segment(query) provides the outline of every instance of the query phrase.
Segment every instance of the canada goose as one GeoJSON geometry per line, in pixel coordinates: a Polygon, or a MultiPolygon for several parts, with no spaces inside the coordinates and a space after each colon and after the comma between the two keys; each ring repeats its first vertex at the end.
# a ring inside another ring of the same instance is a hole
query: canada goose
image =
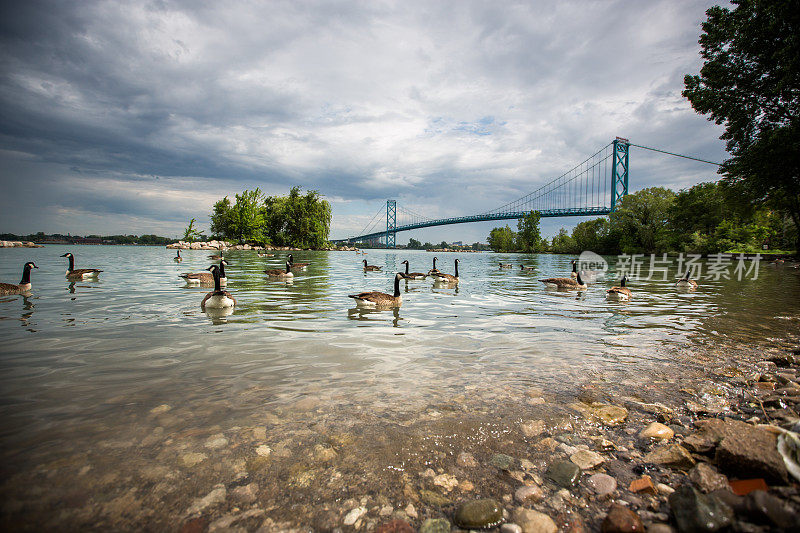
{"type": "Polygon", "coordinates": [[[405,264],[406,268],[405,269],[405,273],[399,273],[403,278],[407,280],[421,280],[426,278],[427,276],[426,274],[418,272],[413,272],[409,273],[409,264],[408,260],[405,260],[400,263],[405,264]]]}
{"type": "Polygon", "coordinates": [[[260,257],[274,257],[275,254],[261,253],[257,253],[257,256],[260,257]]]}
{"type": "Polygon", "coordinates": [[[433,260],[433,267],[430,271],[429,269],[428,275],[433,275],[440,272],[436,267],[437,256],[436,258],[434,255],[433,260]]]}
{"type": "Polygon", "coordinates": [[[206,308],[213,309],[218,309],[234,307],[237,302],[230,293],[221,289],[219,271],[219,267],[216,265],[212,265],[206,270],[210,270],[213,276],[215,285],[214,291],[208,293],[202,301],[200,306],[204,311],[206,308]]]}
{"type": "Polygon", "coordinates": [[[306,270],[307,266],[311,263],[294,263],[292,254],[288,254],[288,261],[290,264],[292,269],[301,269],[306,270]]]}
{"type": "Polygon", "coordinates": [[[373,265],[368,265],[366,260],[367,259],[363,260],[364,266],[364,271],[380,271],[381,267],[373,265]]]}
{"type": "Polygon", "coordinates": [[[629,300],[632,296],[631,290],[626,287],[627,278],[624,274],[620,282],[620,286],[613,287],[607,291],[607,298],[610,300],[629,300]]]}
{"type": "Polygon", "coordinates": [[[182,262],[183,259],[180,254],[180,249],[176,249],[177,254],[174,258],[174,261],[177,262],[182,262]]]}
{"type": "Polygon", "coordinates": [[[97,278],[98,275],[102,270],[87,268],[88,269],[74,269],[74,256],[70,253],[65,253],[60,257],[67,257],[69,260],[69,267],[66,273],[66,277],[70,279],[78,279],[97,278]]]}
{"type": "MultiPolygon", "coordinates": [[[[208,271],[201,271],[203,272],[189,273],[183,273],[178,276],[182,278],[189,284],[202,284],[209,285],[215,282],[213,274],[208,271]]],[[[220,260],[219,269],[219,280],[221,285],[227,285],[227,279],[224,268],[228,263],[224,260],[220,260]]]]}
{"type": "Polygon", "coordinates": [[[579,290],[586,289],[587,285],[582,280],[580,272],[576,272],[576,279],[568,278],[551,278],[538,280],[543,283],[549,288],[554,288],[568,290],[579,290]]]}
{"type": "Polygon", "coordinates": [[[0,295],[14,295],[26,293],[31,289],[30,274],[31,268],[39,268],[32,262],[27,262],[23,267],[22,279],[19,284],[0,283],[0,295]]]}
{"type": "Polygon", "coordinates": [[[509,263],[504,263],[500,262],[499,264],[499,268],[502,269],[509,269],[513,268],[513,265],[509,263]]]}
{"type": "Polygon", "coordinates": [[[435,282],[454,283],[459,283],[459,276],[458,269],[459,259],[454,259],[455,271],[454,275],[438,272],[433,274],[435,282]]]}
{"type": "Polygon", "coordinates": [[[533,266],[527,266],[520,264],[520,270],[525,271],[531,271],[535,269],[535,267],[533,266]]]}
{"type": "Polygon", "coordinates": [[[291,265],[288,261],[286,264],[286,270],[274,269],[265,270],[264,272],[267,276],[271,277],[280,278],[291,278],[294,276],[291,270],[291,265]]]}
{"type": "Polygon", "coordinates": [[[693,290],[697,288],[698,286],[697,282],[689,278],[690,272],[691,269],[687,269],[686,275],[677,282],[676,285],[677,288],[693,290]]]}
{"type": "Polygon", "coordinates": [[[577,261],[573,259],[571,262],[572,268],[571,277],[573,278],[577,278],[577,261]]]}
{"type": "Polygon", "coordinates": [[[222,250],[220,250],[219,255],[214,254],[209,256],[209,260],[210,259],[214,261],[218,260],[222,260],[224,255],[224,251],[222,250]]]}
{"type": "Polygon", "coordinates": [[[375,291],[371,292],[365,292],[353,295],[348,295],[348,297],[355,299],[357,307],[385,308],[400,307],[402,304],[402,297],[400,293],[399,283],[402,278],[402,274],[398,272],[395,276],[394,283],[394,295],[390,295],[385,293],[375,291]]]}

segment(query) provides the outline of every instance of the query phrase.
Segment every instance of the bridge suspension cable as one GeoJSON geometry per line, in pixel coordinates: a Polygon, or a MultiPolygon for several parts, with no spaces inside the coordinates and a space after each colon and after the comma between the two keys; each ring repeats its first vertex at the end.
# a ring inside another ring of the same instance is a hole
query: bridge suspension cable
{"type": "Polygon", "coordinates": [[[678,157],[701,162],[710,164],[718,166],[722,166],[722,163],[719,163],[698,158],[675,153],[667,151],[654,148],[631,143],[630,146],[638,147],[643,149],[661,153],[678,157]]]}

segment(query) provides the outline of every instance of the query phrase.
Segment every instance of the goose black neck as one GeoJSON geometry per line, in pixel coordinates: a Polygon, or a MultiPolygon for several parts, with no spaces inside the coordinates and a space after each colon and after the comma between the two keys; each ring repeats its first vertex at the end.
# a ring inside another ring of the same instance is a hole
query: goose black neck
{"type": "Polygon", "coordinates": [[[215,288],[215,292],[220,292],[221,290],[220,274],[219,270],[215,267],[212,271],[213,279],[214,277],[215,288]]]}
{"type": "Polygon", "coordinates": [[[409,275],[409,264],[407,261],[405,264],[405,274],[408,275],[409,275]]]}
{"type": "Polygon", "coordinates": [[[288,262],[291,264],[293,264],[293,256],[294,255],[290,254],[288,256],[288,262]]]}
{"type": "Polygon", "coordinates": [[[393,296],[396,298],[400,296],[400,276],[395,276],[394,285],[394,292],[393,296]]]}
{"type": "Polygon", "coordinates": [[[28,264],[26,264],[23,268],[22,278],[19,285],[31,283],[30,282],[30,272],[32,267],[28,264]]]}
{"type": "Polygon", "coordinates": [[[584,284],[579,271],[576,271],[576,278],[577,282],[579,285],[583,285],[584,284]]]}
{"type": "Polygon", "coordinates": [[[286,265],[286,273],[288,274],[291,270],[291,263],[287,262],[286,265]]]}
{"type": "Polygon", "coordinates": [[[681,279],[688,281],[689,279],[690,271],[692,270],[688,269],[687,270],[686,275],[681,279]]]}
{"type": "Polygon", "coordinates": [[[435,257],[433,257],[433,269],[436,270],[436,264],[437,258],[435,257]]]}
{"type": "Polygon", "coordinates": [[[626,287],[627,278],[624,275],[623,278],[621,280],[621,287],[626,287]]]}
{"type": "Polygon", "coordinates": [[[457,278],[459,277],[458,268],[458,262],[456,259],[455,264],[455,277],[457,278]]]}
{"type": "Polygon", "coordinates": [[[74,257],[71,255],[68,256],[69,264],[69,271],[73,271],[74,269],[74,257]]]}
{"type": "Polygon", "coordinates": [[[221,278],[225,277],[224,262],[220,261],[219,270],[219,277],[221,278]]]}
{"type": "Polygon", "coordinates": [[[572,272],[573,272],[577,273],[576,262],[573,261],[572,264],[572,272]]]}

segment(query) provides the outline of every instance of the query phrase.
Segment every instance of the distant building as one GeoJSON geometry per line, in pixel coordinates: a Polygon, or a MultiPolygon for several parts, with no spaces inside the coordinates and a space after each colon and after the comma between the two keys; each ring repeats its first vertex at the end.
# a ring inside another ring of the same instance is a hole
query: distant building
{"type": "Polygon", "coordinates": [[[451,246],[463,246],[463,241],[455,241],[451,243],[451,246]]]}

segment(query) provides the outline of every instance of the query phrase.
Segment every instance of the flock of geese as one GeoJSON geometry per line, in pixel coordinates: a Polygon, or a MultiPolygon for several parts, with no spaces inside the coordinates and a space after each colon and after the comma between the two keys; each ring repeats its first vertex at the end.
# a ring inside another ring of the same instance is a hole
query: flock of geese
{"type": "MultiPolygon", "coordinates": [[[[459,259],[454,259],[454,274],[443,273],[436,266],[437,258],[433,256],[433,266],[427,273],[411,272],[408,259],[401,262],[405,267],[405,271],[397,272],[394,278],[393,295],[377,291],[369,291],[347,296],[355,300],[357,307],[380,308],[393,308],[402,306],[402,297],[400,291],[400,280],[423,280],[432,276],[435,285],[455,287],[459,282],[459,259]]],[[[237,302],[231,293],[226,290],[227,278],[225,271],[226,262],[222,251],[217,255],[209,256],[213,260],[219,260],[219,264],[210,265],[205,271],[178,274],[188,285],[214,285],[214,290],[205,295],[201,303],[201,309],[226,309],[233,308],[237,302]]],[[[546,287],[561,290],[584,290],[589,287],[582,276],[582,272],[577,270],[577,260],[571,260],[572,270],[570,277],[539,279],[546,287]]],[[[27,262],[23,267],[22,279],[19,284],[0,283],[0,295],[12,295],[28,293],[31,289],[31,270],[38,267],[32,262],[27,262]]],[[[102,270],[91,268],[76,269],[73,253],[66,253],[61,256],[68,259],[69,265],[65,276],[69,281],[88,280],[96,280],[102,270]]],[[[268,269],[263,272],[270,278],[289,280],[294,277],[293,270],[305,270],[310,263],[294,263],[293,254],[288,254],[285,269],[268,269]]],[[[628,278],[624,274],[619,285],[607,290],[606,295],[609,300],[625,301],[632,299],[632,292],[626,285],[628,278]]],[[[686,275],[675,284],[678,289],[693,290],[697,288],[697,283],[689,277],[691,271],[687,271],[686,275]]],[[[368,264],[367,260],[363,260],[364,273],[381,271],[381,267],[368,264]]],[[[512,264],[500,262],[500,269],[514,268],[512,264]]],[[[174,262],[182,262],[181,251],[177,250],[174,262]]],[[[521,265],[519,270],[530,271],[536,267],[521,265]]],[[[595,277],[596,272],[583,271],[584,275],[595,277]]]]}

